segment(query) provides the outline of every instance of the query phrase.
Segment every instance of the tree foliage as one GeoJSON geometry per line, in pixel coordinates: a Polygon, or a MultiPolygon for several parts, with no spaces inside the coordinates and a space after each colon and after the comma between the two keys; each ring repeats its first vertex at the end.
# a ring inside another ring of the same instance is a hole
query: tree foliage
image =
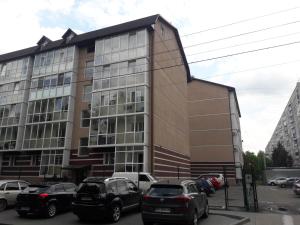
{"type": "Polygon", "coordinates": [[[278,142],[277,146],[273,149],[272,156],[272,166],[277,167],[283,167],[292,166],[292,162],[293,162],[292,158],[285,149],[283,145],[279,142],[278,142]]]}
{"type": "Polygon", "coordinates": [[[256,178],[257,179],[262,180],[265,168],[265,161],[264,163],[265,154],[263,151],[259,151],[256,156],[255,153],[248,151],[247,151],[243,154],[244,158],[244,167],[245,173],[251,174],[254,173],[254,175],[256,178]]]}

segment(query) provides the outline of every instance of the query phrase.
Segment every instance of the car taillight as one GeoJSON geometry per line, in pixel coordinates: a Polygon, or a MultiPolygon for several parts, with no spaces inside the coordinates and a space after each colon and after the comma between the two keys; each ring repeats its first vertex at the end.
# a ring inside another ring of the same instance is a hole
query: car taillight
{"type": "Polygon", "coordinates": [[[146,201],[152,198],[150,197],[152,196],[146,195],[144,195],[143,198],[144,201],[146,201]]]}
{"type": "Polygon", "coordinates": [[[39,198],[42,198],[43,199],[49,196],[49,194],[45,193],[41,193],[40,195],[39,193],[39,198]]]}
{"type": "Polygon", "coordinates": [[[190,196],[182,195],[177,197],[176,196],[175,200],[180,203],[188,203],[192,198],[190,196]]]}

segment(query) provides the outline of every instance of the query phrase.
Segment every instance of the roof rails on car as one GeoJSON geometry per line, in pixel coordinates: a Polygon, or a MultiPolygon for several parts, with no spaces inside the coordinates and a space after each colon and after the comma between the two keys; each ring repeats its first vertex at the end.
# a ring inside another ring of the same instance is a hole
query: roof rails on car
{"type": "Polygon", "coordinates": [[[107,178],[104,180],[105,182],[115,180],[128,180],[128,178],[126,177],[110,177],[112,178],[107,178]]]}

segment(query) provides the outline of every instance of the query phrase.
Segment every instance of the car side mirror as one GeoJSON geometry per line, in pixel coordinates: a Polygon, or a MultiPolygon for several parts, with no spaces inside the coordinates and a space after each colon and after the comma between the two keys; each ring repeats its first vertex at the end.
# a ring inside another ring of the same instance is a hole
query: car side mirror
{"type": "Polygon", "coordinates": [[[129,191],[130,190],[131,191],[138,192],[138,188],[136,187],[130,187],[129,191]]]}

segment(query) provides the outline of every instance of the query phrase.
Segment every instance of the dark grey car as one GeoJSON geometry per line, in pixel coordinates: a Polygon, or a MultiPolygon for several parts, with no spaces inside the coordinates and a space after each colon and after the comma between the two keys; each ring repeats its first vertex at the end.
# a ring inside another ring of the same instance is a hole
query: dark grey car
{"type": "Polygon", "coordinates": [[[159,182],[155,184],[152,184],[150,188],[147,193],[143,196],[142,207],[142,217],[144,225],[151,225],[158,222],[161,223],[184,224],[195,225],[200,217],[204,218],[208,217],[209,210],[207,198],[205,192],[200,192],[199,193],[194,181],[190,180],[186,180],[182,181],[164,182],[159,182]]]}

